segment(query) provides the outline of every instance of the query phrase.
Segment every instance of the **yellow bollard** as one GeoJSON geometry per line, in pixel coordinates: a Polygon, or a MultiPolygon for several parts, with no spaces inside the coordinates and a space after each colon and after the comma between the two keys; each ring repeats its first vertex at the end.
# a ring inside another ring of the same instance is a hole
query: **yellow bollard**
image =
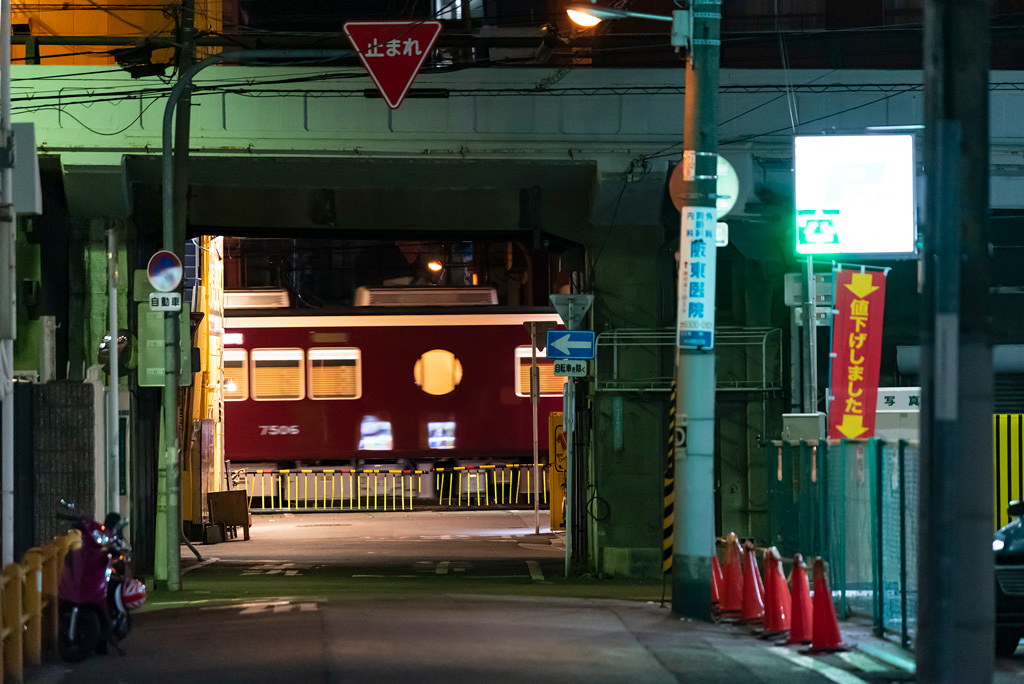
{"type": "Polygon", "coordinates": [[[42,578],[42,601],[41,644],[44,651],[53,651],[56,647],[58,627],[58,601],[57,597],[59,576],[63,563],[57,564],[61,545],[55,540],[42,548],[43,555],[42,578]]]}
{"type": "Polygon", "coordinates": [[[41,664],[42,640],[43,583],[43,549],[33,548],[26,552],[23,563],[25,569],[24,610],[26,618],[24,640],[24,653],[27,665],[37,665],[41,664]]]}
{"type": "MultiPolygon", "coordinates": [[[[516,465],[515,490],[515,496],[514,501],[510,501],[510,503],[517,504],[519,503],[520,485],[522,477],[522,474],[516,465]]],[[[510,491],[511,489],[511,478],[510,480],[510,491]]]]}
{"type": "Polygon", "coordinates": [[[278,488],[278,507],[283,509],[284,505],[283,506],[282,485],[282,478],[286,471],[279,471],[277,476],[278,488]]]}
{"type": "MultiPolygon", "coordinates": [[[[378,471],[374,470],[373,472],[374,478],[374,504],[373,506],[375,511],[377,509],[378,491],[378,476],[377,478],[378,471]]],[[[385,501],[386,504],[386,498],[385,501]]]]}
{"type": "Polygon", "coordinates": [[[454,478],[454,473],[449,473],[448,492],[448,505],[451,506],[452,500],[452,486],[454,478]]]}
{"type": "MultiPolygon", "coordinates": [[[[480,492],[480,474],[479,470],[475,475],[476,488],[477,500],[477,505],[479,508],[480,504],[481,495],[480,492]]],[[[467,505],[469,505],[468,495],[467,497],[467,505]]]]}
{"type": "Polygon", "coordinates": [[[22,627],[24,570],[20,564],[11,563],[3,568],[3,622],[5,634],[3,641],[3,664],[4,678],[17,682],[23,681],[24,658],[24,633],[22,627]]]}
{"type": "Polygon", "coordinates": [[[484,471],[485,483],[484,481],[485,487],[485,492],[486,496],[485,503],[489,508],[490,502],[489,504],[490,495],[489,484],[489,480],[487,471],[484,471]]]}
{"type": "Polygon", "coordinates": [[[542,471],[543,483],[542,489],[543,495],[543,503],[546,504],[548,503],[547,477],[547,471],[545,467],[542,471]]]}

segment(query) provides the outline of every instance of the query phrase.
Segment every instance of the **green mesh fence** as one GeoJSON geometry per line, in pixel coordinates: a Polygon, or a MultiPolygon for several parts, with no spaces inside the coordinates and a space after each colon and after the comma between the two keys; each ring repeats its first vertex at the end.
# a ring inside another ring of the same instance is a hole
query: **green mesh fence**
{"type": "Polygon", "coordinates": [[[768,490],[770,540],[785,558],[800,552],[809,562],[818,555],[828,562],[828,580],[839,617],[844,618],[854,614],[874,617],[876,631],[890,630],[901,634],[905,646],[913,639],[916,613],[917,446],[904,443],[888,444],[874,440],[841,442],[776,442],[766,447],[765,456],[768,490]]]}
{"type": "Polygon", "coordinates": [[[908,647],[916,632],[917,513],[918,501],[918,444],[879,442],[877,446],[880,469],[878,483],[879,494],[876,551],[878,600],[875,605],[874,617],[876,632],[891,631],[900,634],[902,643],[908,647]]]}

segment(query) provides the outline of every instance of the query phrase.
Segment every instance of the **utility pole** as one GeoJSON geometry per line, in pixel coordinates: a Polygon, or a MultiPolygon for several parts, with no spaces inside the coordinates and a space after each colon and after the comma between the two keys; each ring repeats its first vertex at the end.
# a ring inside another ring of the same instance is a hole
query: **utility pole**
{"type": "Polygon", "coordinates": [[[14,474],[13,343],[16,333],[16,282],[15,263],[16,225],[13,203],[13,138],[11,122],[10,78],[11,70],[11,0],[0,0],[0,402],[0,484],[0,559],[4,565],[14,562],[14,474]]]}
{"type": "Polygon", "coordinates": [[[714,552],[714,413],[715,391],[714,320],[716,245],[715,241],[717,172],[717,109],[719,81],[721,0],[693,0],[691,45],[686,59],[683,171],[678,288],[679,299],[677,381],[679,396],[676,417],[674,543],[672,573],[672,610],[677,614],[706,621],[710,619],[711,591],[711,557],[714,552]]]}
{"type": "Polygon", "coordinates": [[[925,75],[925,167],[928,186],[923,250],[922,387],[918,568],[917,676],[920,682],[991,682],[994,666],[994,579],[992,549],[992,444],[993,375],[989,304],[988,208],[989,188],[989,2],[982,0],[929,0],[925,7],[924,63],[925,75]]]}
{"type": "MultiPolygon", "coordinates": [[[[177,395],[180,376],[180,312],[164,312],[165,340],[165,378],[162,400],[162,446],[163,462],[161,467],[165,516],[163,529],[164,545],[157,558],[164,561],[163,578],[169,591],[179,591],[181,585],[180,564],[181,511],[180,506],[180,454],[177,395]]],[[[173,166],[172,222],[164,225],[162,248],[182,257],[187,219],[188,157],[190,142],[190,101],[191,77],[176,103],[173,166]]],[[[180,82],[194,65],[194,0],[182,0],[181,7],[180,47],[177,58],[177,71],[180,82]]],[[[184,307],[190,305],[182,298],[184,307]]]]}

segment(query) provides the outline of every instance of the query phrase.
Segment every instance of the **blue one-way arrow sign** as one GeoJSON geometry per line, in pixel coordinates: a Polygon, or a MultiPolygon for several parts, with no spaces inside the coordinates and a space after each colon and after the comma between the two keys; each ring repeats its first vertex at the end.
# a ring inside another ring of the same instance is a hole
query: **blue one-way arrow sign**
{"type": "Polygon", "coordinates": [[[595,335],[593,331],[579,330],[548,330],[546,341],[546,358],[572,359],[593,359],[595,335]]]}

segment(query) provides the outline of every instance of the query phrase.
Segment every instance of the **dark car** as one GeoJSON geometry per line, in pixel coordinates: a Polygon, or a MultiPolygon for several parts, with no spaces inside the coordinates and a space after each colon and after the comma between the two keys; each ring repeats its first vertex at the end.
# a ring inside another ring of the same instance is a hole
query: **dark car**
{"type": "Polygon", "coordinates": [[[1024,522],[1020,519],[1024,514],[1024,502],[1014,500],[1008,507],[1008,513],[1017,519],[995,532],[993,546],[995,560],[996,586],[995,608],[996,612],[996,654],[1002,656],[1013,655],[1021,638],[1024,637],[1024,522]]]}

